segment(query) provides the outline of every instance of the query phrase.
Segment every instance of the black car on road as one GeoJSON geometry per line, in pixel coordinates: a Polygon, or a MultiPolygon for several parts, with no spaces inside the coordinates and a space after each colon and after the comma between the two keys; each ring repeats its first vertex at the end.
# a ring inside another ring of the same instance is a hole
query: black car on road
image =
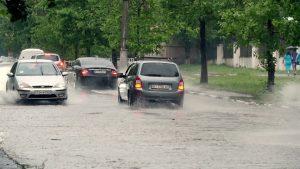
{"type": "Polygon", "coordinates": [[[127,101],[130,106],[134,105],[138,101],[157,101],[161,102],[163,101],[172,102],[181,106],[183,105],[184,93],[184,82],[178,67],[175,63],[171,62],[159,61],[138,61],[133,63],[129,66],[124,74],[119,74],[119,77],[122,78],[118,86],[118,99],[119,103],[127,101]]]}
{"type": "Polygon", "coordinates": [[[103,58],[93,57],[82,57],[84,58],[79,58],[74,61],[72,65],[72,67],[76,75],[76,79],[75,84],[76,87],[81,86],[95,86],[93,87],[102,86],[108,86],[112,88],[116,88],[118,75],[117,71],[112,62],[107,59],[103,58]]]}

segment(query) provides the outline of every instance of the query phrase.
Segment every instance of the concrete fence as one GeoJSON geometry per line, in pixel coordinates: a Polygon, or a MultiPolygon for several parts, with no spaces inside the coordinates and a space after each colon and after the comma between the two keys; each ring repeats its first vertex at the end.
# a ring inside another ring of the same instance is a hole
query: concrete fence
{"type": "MultiPolygon", "coordinates": [[[[259,49],[256,47],[252,47],[252,52],[251,57],[243,57],[241,54],[241,50],[239,46],[234,45],[233,50],[233,58],[224,58],[224,46],[223,44],[219,44],[217,47],[217,60],[214,62],[219,65],[222,64],[223,64],[234,67],[238,67],[253,68],[257,68],[261,67],[260,62],[258,58],[259,54],[259,49]]],[[[276,51],[273,53],[273,57],[275,57],[277,61],[276,65],[276,69],[279,70],[284,70],[283,59],[280,55],[278,51],[276,51]]]]}

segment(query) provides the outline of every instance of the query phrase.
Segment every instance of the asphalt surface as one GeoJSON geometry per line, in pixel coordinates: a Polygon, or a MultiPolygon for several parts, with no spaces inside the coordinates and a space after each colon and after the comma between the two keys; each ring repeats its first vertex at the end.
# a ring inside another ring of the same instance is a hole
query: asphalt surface
{"type": "MultiPolygon", "coordinates": [[[[9,161],[13,164],[17,163],[26,168],[65,169],[88,169],[92,168],[133,169],[224,169],[274,169],[300,169],[300,117],[299,96],[287,97],[298,104],[273,104],[267,105],[249,104],[245,102],[234,101],[225,97],[216,97],[217,93],[204,95],[200,92],[186,94],[184,107],[181,109],[171,104],[160,104],[154,103],[140,107],[130,108],[126,105],[118,105],[117,100],[117,91],[108,89],[94,89],[74,90],[70,88],[69,93],[69,100],[63,105],[52,102],[15,103],[14,98],[4,92],[0,92],[0,146],[13,161],[9,161]]],[[[0,154],[0,169],[7,169],[11,166],[3,165],[7,159],[4,154],[0,154]]],[[[287,91],[293,93],[294,87],[290,87],[287,91]]]]}

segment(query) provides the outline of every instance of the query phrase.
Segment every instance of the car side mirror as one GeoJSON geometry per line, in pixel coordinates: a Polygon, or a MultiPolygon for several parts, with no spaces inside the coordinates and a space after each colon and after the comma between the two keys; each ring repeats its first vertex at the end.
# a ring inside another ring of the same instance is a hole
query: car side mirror
{"type": "Polygon", "coordinates": [[[62,72],[62,76],[66,76],[70,73],[67,72],[62,72]]]}
{"type": "Polygon", "coordinates": [[[9,73],[7,73],[8,78],[9,77],[13,77],[15,75],[11,72],[9,73]]]}
{"type": "Polygon", "coordinates": [[[126,78],[127,76],[126,75],[122,73],[118,73],[118,78],[126,78]]]}

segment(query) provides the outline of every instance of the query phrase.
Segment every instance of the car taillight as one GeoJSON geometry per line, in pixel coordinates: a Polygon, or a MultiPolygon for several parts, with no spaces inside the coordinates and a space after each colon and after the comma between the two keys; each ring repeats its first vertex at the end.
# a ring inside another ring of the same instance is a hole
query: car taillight
{"type": "Polygon", "coordinates": [[[59,62],[59,64],[58,65],[62,67],[64,66],[64,63],[63,62],[59,62]]]}
{"type": "Polygon", "coordinates": [[[181,79],[179,82],[178,87],[178,91],[184,91],[184,81],[181,79]]]}
{"type": "Polygon", "coordinates": [[[143,84],[142,85],[142,80],[138,77],[136,77],[135,82],[135,84],[134,85],[136,90],[142,90],[143,84]]]}
{"type": "Polygon", "coordinates": [[[89,74],[89,70],[85,69],[81,70],[81,75],[83,76],[87,76],[89,74]]]}
{"type": "Polygon", "coordinates": [[[112,77],[117,77],[118,76],[118,72],[114,70],[112,70],[111,73],[112,77]]]}

